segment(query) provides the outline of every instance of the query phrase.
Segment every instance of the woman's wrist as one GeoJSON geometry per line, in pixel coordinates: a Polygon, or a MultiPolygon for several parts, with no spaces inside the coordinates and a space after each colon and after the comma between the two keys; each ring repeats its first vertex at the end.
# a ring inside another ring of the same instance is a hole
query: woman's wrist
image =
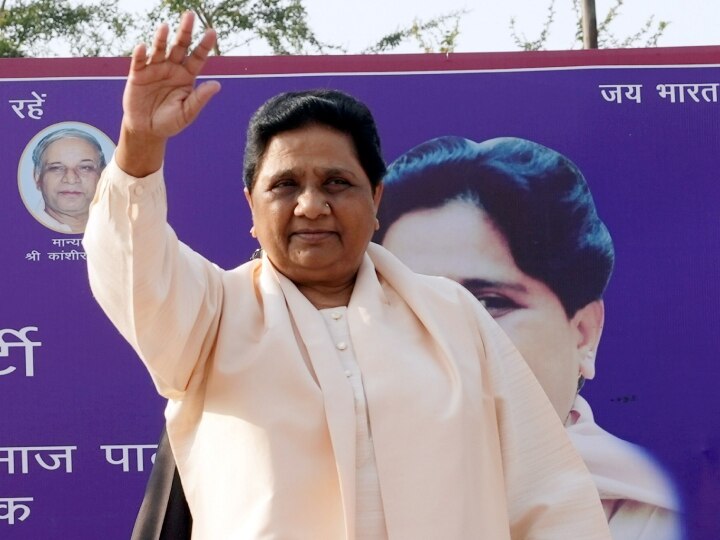
{"type": "Polygon", "coordinates": [[[115,153],[115,162],[124,172],[134,177],[142,178],[160,169],[163,163],[167,139],[146,134],[139,134],[130,130],[123,124],[121,128],[118,144],[115,153]]]}

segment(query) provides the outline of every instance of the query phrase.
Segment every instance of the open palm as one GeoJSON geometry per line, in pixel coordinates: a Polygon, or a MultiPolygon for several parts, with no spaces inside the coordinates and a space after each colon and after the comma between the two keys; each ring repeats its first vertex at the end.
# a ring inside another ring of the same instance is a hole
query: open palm
{"type": "Polygon", "coordinates": [[[154,38],[152,49],[149,54],[145,45],[139,45],[133,52],[130,71],[123,98],[124,118],[124,128],[136,135],[160,139],[166,139],[180,132],[191,123],[210,99],[219,89],[219,84],[212,80],[195,87],[195,81],[216,41],[215,31],[207,30],[200,42],[189,54],[194,17],[189,11],[183,15],[174,43],[168,50],[167,43],[169,28],[164,24],[159,27],[154,38]]]}

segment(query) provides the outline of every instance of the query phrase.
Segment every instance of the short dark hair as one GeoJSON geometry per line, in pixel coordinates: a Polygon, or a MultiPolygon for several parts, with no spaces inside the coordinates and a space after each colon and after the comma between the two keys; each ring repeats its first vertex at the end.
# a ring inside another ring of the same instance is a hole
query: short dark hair
{"type": "Polygon", "coordinates": [[[358,159],[373,188],[380,183],[387,168],[382,157],[380,139],[372,114],[366,105],[348,94],[335,90],[320,89],[307,91],[282,93],[268,100],[253,115],[248,126],[244,160],[244,182],[247,189],[252,191],[258,169],[272,137],[282,132],[293,130],[313,124],[328,126],[348,135],[352,138],[358,159]]]}
{"type": "Polygon", "coordinates": [[[467,200],[484,210],[507,241],[517,267],[526,274],[545,283],[558,297],[569,318],[588,303],[601,298],[611,275],[614,262],[614,248],[609,232],[598,216],[592,196],[582,173],[568,158],[549,148],[528,140],[517,138],[498,138],[479,143],[459,137],[447,137],[430,140],[410,150],[390,165],[384,180],[384,194],[379,216],[382,225],[375,238],[380,242],[392,224],[403,215],[414,210],[440,207],[453,200],[467,200]]]}

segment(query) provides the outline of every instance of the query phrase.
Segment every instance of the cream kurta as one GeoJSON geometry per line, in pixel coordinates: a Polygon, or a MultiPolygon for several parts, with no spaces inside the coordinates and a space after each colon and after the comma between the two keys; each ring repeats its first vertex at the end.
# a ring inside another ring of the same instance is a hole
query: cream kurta
{"type": "MultiPolygon", "coordinates": [[[[84,240],[93,292],[114,323],[143,359],[160,393],[169,398],[167,428],[194,521],[194,539],[283,539],[335,540],[354,537],[355,412],[352,391],[320,312],[264,258],[224,272],[179,242],[166,222],[165,192],[160,172],[139,181],[125,175],[111,162],[100,181],[84,240]]],[[[391,539],[527,539],[568,540],[610,539],[608,528],[592,481],[542,390],[517,352],[496,324],[465,289],[447,279],[415,275],[384,249],[371,244],[359,272],[347,313],[352,343],[363,375],[388,534],[391,539]]]]}

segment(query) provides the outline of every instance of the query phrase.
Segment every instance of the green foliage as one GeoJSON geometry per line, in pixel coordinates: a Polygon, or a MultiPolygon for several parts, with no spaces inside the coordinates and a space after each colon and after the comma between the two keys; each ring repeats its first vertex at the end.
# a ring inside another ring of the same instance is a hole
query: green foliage
{"type": "MultiPolygon", "coordinates": [[[[598,16],[598,48],[655,47],[670,23],[666,21],[659,21],[656,24],[654,15],[649,16],[635,33],[620,39],[613,31],[613,25],[621,15],[621,10],[626,0],[614,0],[614,4],[609,9],[601,21],[598,16]]],[[[546,49],[552,25],[556,17],[555,0],[550,1],[540,34],[536,40],[529,40],[518,32],[515,17],[510,20],[510,29],[512,37],[517,46],[525,51],[546,49]]],[[[571,0],[576,22],[574,41],[570,48],[582,48],[583,43],[582,10],[581,0],[571,0]]]]}
{"type": "Polygon", "coordinates": [[[145,32],[148,39],[159,22],[166,21],[173,25],[179,21],[181,14],[189,9],[195,12],[200,23],[199,32],[211,27],[217,32],[218,38],[215,54],[227,54],[256,41],[261,41],[269,45],[274,54],[305,54],[311,52],[322,52],[333,47],[320,41],[307,24],[307,14],[301,0],[161,0],[155,8],[148,12],[146,19],[145,32]]]}
{"type": "Polygon", "coordinates": [[[116,0],[99,0],[73,6],[68,0],[3,0],[0,4],[0,57],[45,56],[57,56],[61,54],[77,56],[92,56],[116,54],[126,36],[126,31],[131,21],[130,16],[119,11],[116,0]]]}
{"type": "Polygon", "coordinates": [[[459,34],[459,23],[462,16],[468,13],[467,10],[458,10],[439,16],[424,22],[418,19],[414,20],[411,26],[396,31],[382,38],[376,43],[361,52],[366,53],[377,53],[386,52],[396,48],[404,42],[414,40],[423,52],[428,53],[436,52],[447,53],[453,52],[457,44],[457,38],[459,34]]]}

